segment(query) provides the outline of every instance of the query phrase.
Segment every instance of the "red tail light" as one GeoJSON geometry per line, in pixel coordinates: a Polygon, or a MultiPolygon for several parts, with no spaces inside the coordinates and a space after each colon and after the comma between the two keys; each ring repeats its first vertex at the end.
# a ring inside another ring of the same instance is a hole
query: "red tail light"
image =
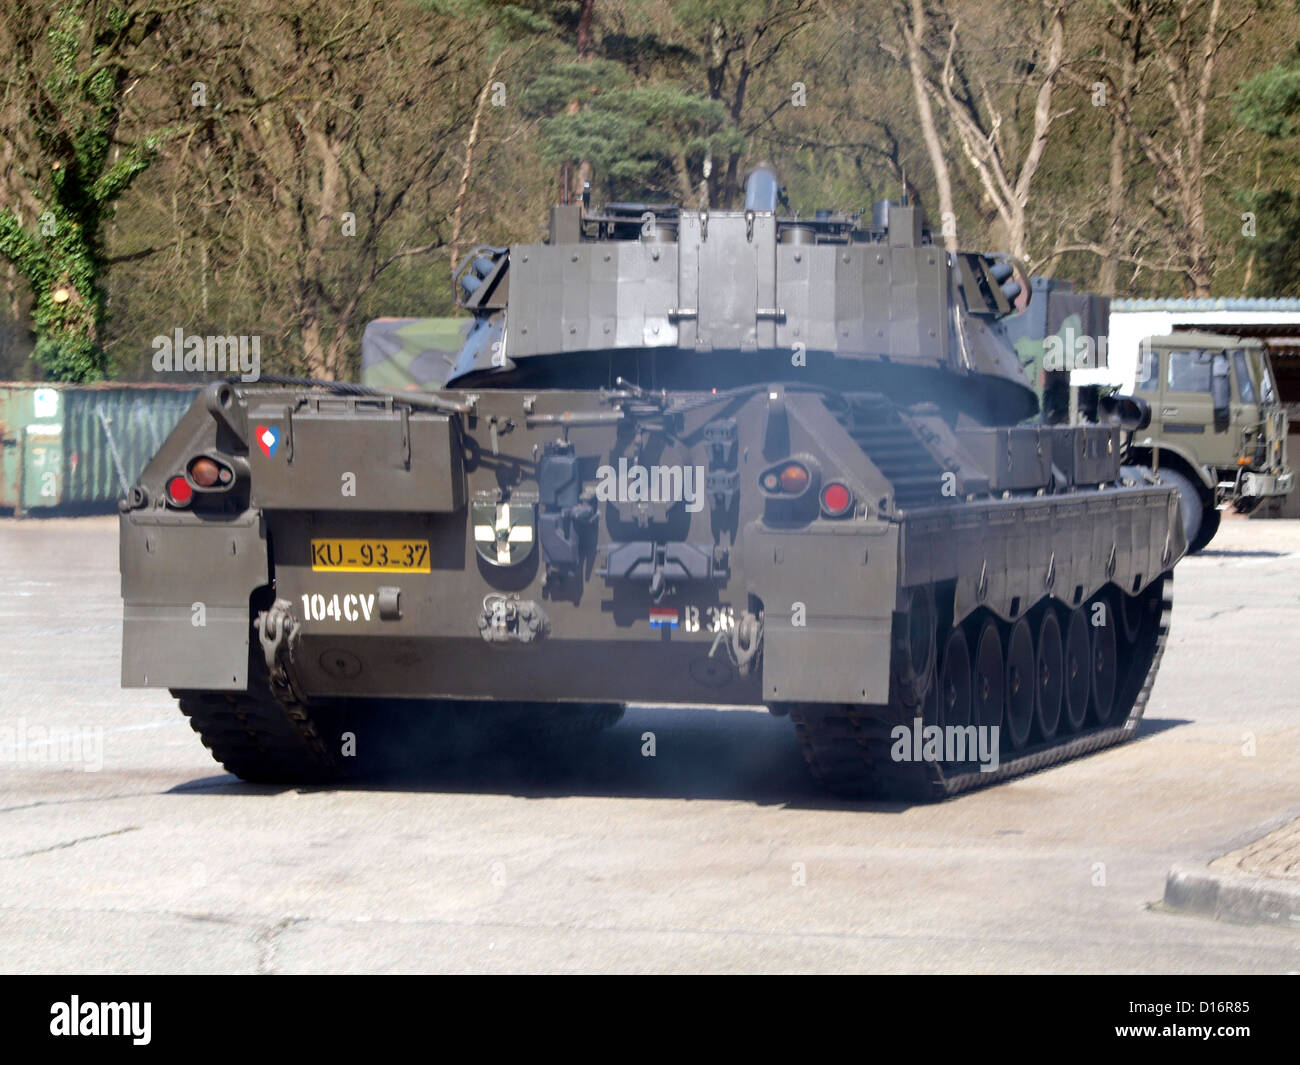
{"type": "Polygon", "coordinates": [[[829,517],[841,517],[850,511],[853,505],[853,497],[851,491],[843,484],[839,482],[830,482],[821,491],[821,507],[824,514],[829,517]]]}
{"type": "Polygon", "coordinates": [[[188,506],[191,502],[193,497],[193,489],[187,480],[183,475],[176,475],[167,482],[166,491],[168,500],[173,506],[180,507],[188,506]]]}

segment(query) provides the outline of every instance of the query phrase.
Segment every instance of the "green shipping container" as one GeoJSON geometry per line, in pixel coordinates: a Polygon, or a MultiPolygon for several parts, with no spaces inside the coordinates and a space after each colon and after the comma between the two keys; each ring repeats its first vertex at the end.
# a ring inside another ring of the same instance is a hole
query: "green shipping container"
{"type": "Polygon", "coordinates": [[[110,513],[193,401],[200,389],[189,385],[122,384],[71,385],[50,383],[0,383],[0,506],[18,515],[30,510],[110,513]]]}

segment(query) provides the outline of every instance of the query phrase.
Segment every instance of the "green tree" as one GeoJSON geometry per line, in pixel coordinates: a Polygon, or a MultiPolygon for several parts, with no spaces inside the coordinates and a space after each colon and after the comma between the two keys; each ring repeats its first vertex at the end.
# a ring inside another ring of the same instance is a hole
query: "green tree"
{"type": "Polygon", "coordinates": [[[1267,168],[1272,187],[1244,193],[1241,198],[1249,210],[1255,213],[1258,276],[1253,289],[1258,293],[1274,296],[1300,296],[1300,196],[1293,187],[1296,168],[1296,142],[1300,129],[1300,48],[1291,59],[1241,83],[1234,97],[1233,115],[1242,126],[1266,138],[1265,157],[1261,159],[1261,171],[1267,168]]]}
{"type": "MultiPolygon", "coordinates": [[[[780,59],[798,47],[802,32],[824,14],[816,0],[687,0],[673,5],[674,15],[686,40],[692,45],[708,97],[722,105],[733,137],[724,151],[708,154],[702,166],[703,200],[721,208],[732,207],[741,194],[744,177],[741,166],[755,137],[767,131],[775,117],[807,92],[788,81],[778,82],[772,77],[780,59]]],[[[800,72],[815,69],[820,57],[807,56],[800,72]]]]}
{"type": "Polygon", "coordinates": [[[479,89],[466,73],[477,60],[467,28],[414,9],[406,0],[247,0],[214,20],[209,30],[233,46],[221,61],[208,118],[176,153],[184,163],[175,173],[198,205],[177,223],[192,230],[206,278],[226,293],[224,332],[262,335],[276,368],[326,378],[343,376],[354,370],[365,297],[385,273],[402,262],[429,257],[445,247],[460,165],[460,147],[479,89]]]}
{"type": "Polygon", "coordinates": [[[611,197],[668,196],[685,200],[691,197],[691,163],[701,161],[707,153],[737,150],[741,139],[728,126],[726,112],[720,103],[666,80],[637,83],[625,67],[608,59],[551,66],[531,79],[523,94],[524,106],[539,118],[544,138],[543,154],[548,163],[557,164],[574,159],[587,161],[611,197]],[[585,104],[577,110],[567,109],[567,101],[582,96],[585,104]]]}
{"type": "Polygon", "coordinates": [[[163,130],[126,138],[121,133],[127,96],[141,76],[142,52],[167,17],[193,5],[187,0],[167,5],[119,0],[62,3],[52,8],[19,0],[7,0],[0,24],[0,49],[9,57],[0,104],[0,134],[17,164],[8,174],[0,212],[0,253],[14,265],[33,291],[32,322],[37,335],[35,358],[52,378],[84,382],[102,377],[107,369],[104,340],[107,311],[103,278],[109,264],[104,242],[105,228],[120,197],[155,156],[163,130]]]}

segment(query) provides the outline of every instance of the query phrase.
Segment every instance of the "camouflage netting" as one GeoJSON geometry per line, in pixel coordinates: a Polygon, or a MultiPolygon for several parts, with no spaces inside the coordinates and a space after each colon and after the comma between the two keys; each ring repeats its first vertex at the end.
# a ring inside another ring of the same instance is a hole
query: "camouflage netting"
{"type": "Polygon", "coordinates": [[[367,386],[393,390],[431,390],[443,387],[464,344],[466,334],[474,319],[458,317],[454,318],[384,318],[374,320],[367,324],[362,340],[361,383],[367,386]]]}
{"type": "Polygon", "coordinates": [[[1080,358],[1079,338],[1086,338],[1092,343],[1093,353],[1086,362],[1075,362],[1079,368],[1098,365],[1101,358],[1097,345],[1106,334],[1109,317],[1109,298],[1098,295],[1074,292],[1070,281],[1037,277],[1032,279],[1033,298],[1024,314],[1002,320],[1002,328],[1014,345],[1021,364],[1039,396],[1044,420],[1050,423],[1060,423],[1068,417],[1069,399],[1069,373],[1058,367],[1055,373],[1045,373],[1044,358],[1046,337],[1060,337],[1062,355],[1075,360],[1080,358]]]}

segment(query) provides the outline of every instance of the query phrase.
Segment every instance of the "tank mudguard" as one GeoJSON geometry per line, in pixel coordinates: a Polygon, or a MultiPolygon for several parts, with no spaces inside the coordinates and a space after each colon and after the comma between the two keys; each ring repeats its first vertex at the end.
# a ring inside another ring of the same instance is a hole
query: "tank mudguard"
{"type": "Polygon", "coordinates": [[[883,703],[888,701],[892,612],[897,595],[898,555],[898,525],[890,523],[860,523],[781,530],[756,522],[747,526],[742,540],[745,570],[753,592],[764,602],[764,648],[762,684],[763,700],[850,703],[883,703]]]}
{"type": "Polygon", "coordinates": [[[122,687],[163,687],[240,692],[248,687],[251,595],[268,583],[268,551],[261,511],[250,510],[233,520],[199,526],[165,510],[140,510],[120,516],[120,558],[123,604],[122,687]]]}

